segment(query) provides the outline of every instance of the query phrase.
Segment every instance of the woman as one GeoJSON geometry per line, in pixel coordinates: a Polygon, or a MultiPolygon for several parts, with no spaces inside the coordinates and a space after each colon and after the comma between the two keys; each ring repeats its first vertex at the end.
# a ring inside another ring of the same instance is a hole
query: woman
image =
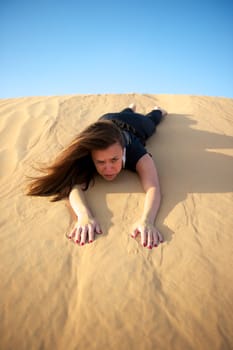
{"type": "Polygon", "coordinates": [[[159,245],[163,240],[162,236],[153,224],[155,220],[160,204],[160,191],[158,175],[154,162],[144,146],[146,139],[154,133],[158,124],[167,112],[156,106],[150,113],[145,116],[136,112],[136,105],[132,104],[119,113],[109,113],[102,116],[97,122],[90,125],[77,136],[73,141],[58,157],[52,165],[41,170],[47,174],[33,180],[29,186],[27,195],[38,196],[54,196],[52,202],[67,198],[78,220],[67,238],[81,245],[94,242],[95,233],[100,234],[101,230],[99,223],[91,212],[85,197],[85,192],[97,172],[101,176],[108,181],[114,180],[124,167],[137,172],[146,195],[142,216],[134,225],[131,236],[135,238],[140,233],[142,245],[150,249],[159,245]]]}

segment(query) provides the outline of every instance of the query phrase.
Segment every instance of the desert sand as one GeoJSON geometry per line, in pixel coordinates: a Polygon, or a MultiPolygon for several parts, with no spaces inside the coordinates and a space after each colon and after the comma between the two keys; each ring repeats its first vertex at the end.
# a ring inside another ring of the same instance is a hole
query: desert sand
{"type": "Polygon", "coordinates": [[[225,350],[233,348],[233,136],[233,99],[200,96],[133,94],[107,95],[79,95],[52,97],[35,97],[0,100],[0,217],[1,253],[0,284],[1,296],[0,349],[5,350],[106,350],[190,350],[225,350]],[[74,223],[65,202],[50,203],[49,198],[25,197],[26,176],[35,174],[33,167],[41,163],[49,163],[63,147],[67,145],[79,131],[105,113],[120,110],[133,102],[137,103],[137,112],[147,113],[154,105],[160,105],[170,113],[159,126],[156,133],[147,141],[147,149],[152,155],[158,169],[163,199],[156,224],[166,241],[153,251],[142,247],[139,241],[130,237],[131,227],[140,215],[143,205],[144,195],[136,174],[124,170],[114,182],[107,182],[99,178],[87,192],[88,202],[101,224],[103,232],[94,242],[81,247],[70,242],[65,236],[74,223]]]}

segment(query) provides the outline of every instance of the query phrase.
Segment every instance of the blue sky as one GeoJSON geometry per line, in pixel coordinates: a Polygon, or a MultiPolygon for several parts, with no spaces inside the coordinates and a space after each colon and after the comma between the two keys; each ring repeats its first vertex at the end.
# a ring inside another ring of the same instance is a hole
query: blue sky
{"type": "Polygon", "coordinates": [[[90,1],[69,0],[65,1],[53,0],[28,1],[22,0],[0,0],[0,40],[1,44],[0,67],[0,98],[31,96],[39,96],[77,94],[126,93],[181,94],[233,97],[233,0],[220,0],[172,1],[124,0],[112,1],[108,0],[90,1]]]}

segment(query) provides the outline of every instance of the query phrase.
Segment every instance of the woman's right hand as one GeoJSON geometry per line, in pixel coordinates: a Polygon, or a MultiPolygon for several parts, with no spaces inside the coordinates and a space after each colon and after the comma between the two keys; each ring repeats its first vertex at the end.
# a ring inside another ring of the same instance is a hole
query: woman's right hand
{"type": "Polygon", "coordinates": [[[79,244],[82,246],[86,243],[91,243],[94,241],[95,237],[95,233],[100,234],[102,233],[99,223],[94,218],[90,218],[86,216],[78,218],[71,232],[66,236],[75,243],[79,244]]]}

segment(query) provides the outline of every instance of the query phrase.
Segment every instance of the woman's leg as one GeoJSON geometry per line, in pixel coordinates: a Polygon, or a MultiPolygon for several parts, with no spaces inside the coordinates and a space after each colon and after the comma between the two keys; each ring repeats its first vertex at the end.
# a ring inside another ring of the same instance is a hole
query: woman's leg
{"type": "Polygon", "coordinates": [[[131,113],[135,113],[136,111],[136,104],[135,103],[131,103],[127,108],[123,109],[120,113],[129,112],[131,113]]]}
{"type": "Polygon", "coordinates": [[[164,116],[165,117],[167,114],[167,112],[161,108],[156,106],[151,112],[146,115],[146,117],[150,118],[154,123],[156,127],[159,123],[160,123],[164,116]]]}

